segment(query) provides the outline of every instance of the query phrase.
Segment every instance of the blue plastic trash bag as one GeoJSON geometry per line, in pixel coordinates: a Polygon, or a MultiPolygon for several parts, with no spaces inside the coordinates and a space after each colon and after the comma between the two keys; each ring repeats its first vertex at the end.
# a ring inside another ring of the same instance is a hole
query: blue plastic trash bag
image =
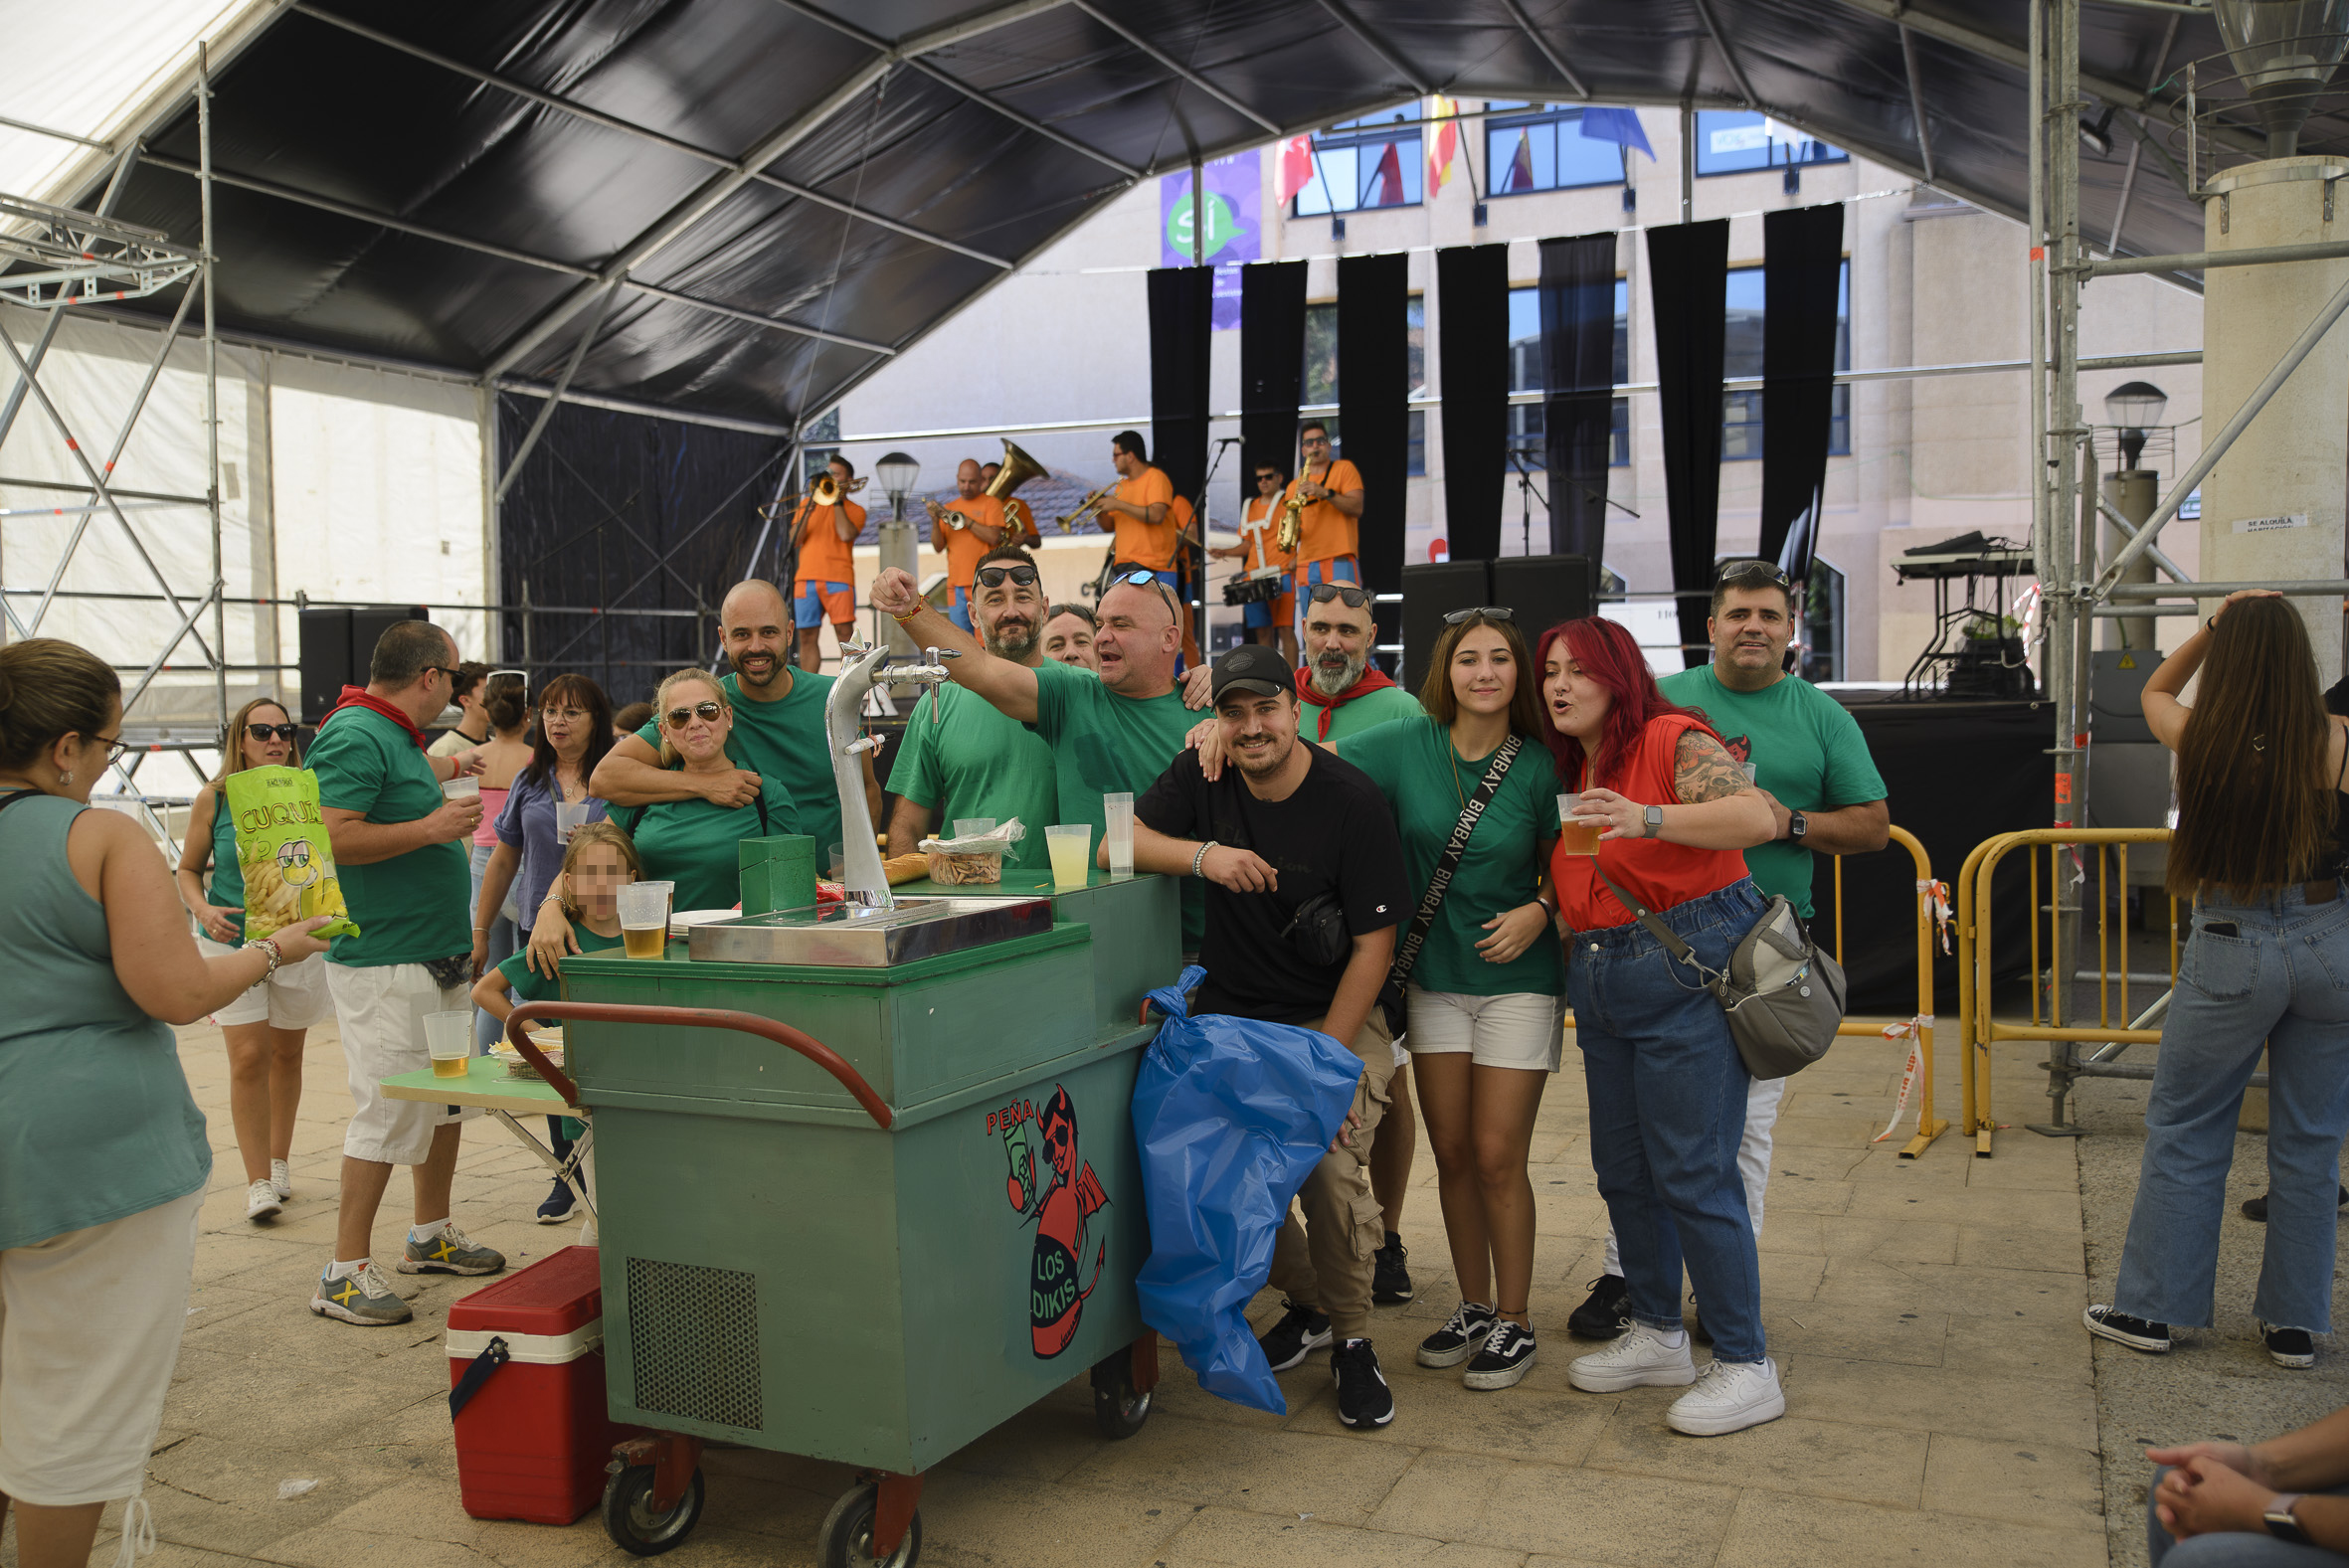
{"type": "Polygon", "coordinates": [[[1360,1060],[1323,1032],[1217,1014],[1189,1017],[1185,997],[1205,972],[1194,964],[1171,987],[1151,992],[1146,1005],[1167,1017],[1140,1068],[1132,1105],[1152,1247],[1136,1283],[1144,1321],[1173,1341],[1205,1390],[1236,1403],[1285,1415],[1285,1401],[1243,1312],[1267,1281],[1277,1234],[1295,1196],[1344,1124],[1362,1070],[1360,1060]]]}

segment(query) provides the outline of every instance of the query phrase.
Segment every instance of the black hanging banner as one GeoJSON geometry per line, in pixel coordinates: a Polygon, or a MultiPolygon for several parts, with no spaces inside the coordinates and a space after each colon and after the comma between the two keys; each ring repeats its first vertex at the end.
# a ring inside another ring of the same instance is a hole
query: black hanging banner
{"type": "Polygon", "coordinates": [[[1763,465],[1758,556],[1779,561],[1796,583],[1805,582],[1817,547],[1819,510],[1829,447],[1837,352],[1837,310],[1842,264],[1843,205],[1834,203],[1764,214],[1764,308],[1763,465]]]}
{"type": "Polygon", "coordinates": [[[1504,244],[1438,249],[1437,262],[1446,528],[1450,557],[1458,561],[1494,559],[1499,549],[1508,414],[1508,247],[1504,244]]]}
{"type": "Polygon", "coordinates": [[[1152,402],[1151,461],[1168,475],[1176,494],[1195,498],[1202,484],[1206,465],[1212,267],[1154,268],[1148,275],[1152,402]]]}
{"type": "Polygon", "coordinates": [[[1549,552],[1603,560],[1613,394],[1614,291],[1618,244],[1614,231],[1541,241],[1539,302],[1543,364],[1545,455],[1550,524],[1549,552]]]}
{"type": "Polygon", "coordinates": [[[1338,326],[1342,450],[1361,474],[1364,490],[1358,531],[1359,559],[1364,584],[1376,592],[1400,592],[1403,561],[1404,509],[1408,462],[1408,257],[1402,252],[1342,257],[1338,263],[1339,295],[1338,326]]]}
{"type": "Polygon", "coordinates": [[[1240,330],[1241,420],[1242,446],[1238,485],[1242,498],[1256,495],[1252,475],[1255,464],[1269,463],[1285,475],[1295,474],[1298,424],[1303,372],[1307,263],[1300,261],[1250,263],[1240,268],[1242,299],[1240,330]]]}
{"type": "MultiPolygon", "coordinates": [[[[1650,228],[1648,241],[1674,589],[1685,592],[1710,588],[1717,542],[1722,423],[1728,220],[1650,228]]],[[[1686,667],[1709,660],[1705,627],[1709,607],[1704,599],[1684,598],[1676,602],[1686,667]]]]}

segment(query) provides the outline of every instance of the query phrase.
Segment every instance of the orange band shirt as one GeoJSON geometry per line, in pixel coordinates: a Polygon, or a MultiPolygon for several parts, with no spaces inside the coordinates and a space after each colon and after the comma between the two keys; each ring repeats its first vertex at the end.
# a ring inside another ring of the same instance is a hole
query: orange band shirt
{"type": "Polygon", "coordinates": [[[1119,481],[1113,492],[1118,500],[1141,508],[1164,503],[1170,507],[1165,519],[1156,526],[1122,513],[1115,513],[1114,555],[1118,562],[1128,562],[1157,571],[1171,571],[1174,565],[1177,524],[1174,514],[1174,493],[1167,474],[1153,465],[1134,478],[1119,481]]]}
{"type": "Polygon", "coordinates": [[[1008,523],[1017,527],[1018,538],[1006,534],[1005,543],[1031,542],[1041,538],[1032,511],[1026,502],[1014,496],[1003,499],[1002,506],[1008,523]]]}
{"type": "MultiPolygon", "coordinates": [[[[994,546],[970,529],[944,528],[944,549],[948,559],[949,586],[968,590],[973,586],[978,562],[994,546]]],[[[969,500],[959,498],[946,504],[944,509],[998,530],[1005,526],[1006,520],[1002,501],[985,494],[969,500]]]]}
{"type": "Polygon", "coordinates": [[[1259,495],[1248,500],[1243,526],[1240,531],[1247,553],[1243,562],[1243,571],[1256,571],[1272,564],[1270,560],[1272,535],[1277,525],[1272,515],[1272,499],[1259,495]]]}
{"type": "Polygon", "coordinates": [[[853,534],[862,529],[867,514],[864,508],[849,500],[827,506],[803,500],[794,524],[799,555],[795,573],[797,580],[853,584],[853,534]],[[840,539],[837,524],[842,506],[851,525],[852,540],[840,539]]]}
{"type": "MultiPolygon", "coordinates": [[[[1332,502],[1325,500],[1306,504],[1300,515],[1301,541],[1295,557],[1298,565],[1358,556],[1358,518],[1348,515],[1332,502]]],[[[1314,476],[1312,481],[1338,495],[1359,495],[1364,485],[1357,469],[1348,459],[1336,459],[1322,475],[1314,476]]],[[[1297,485],[1306,481],[1301,478],[1284,491],[1284,497],[1295,494],[1297,485]]]]}

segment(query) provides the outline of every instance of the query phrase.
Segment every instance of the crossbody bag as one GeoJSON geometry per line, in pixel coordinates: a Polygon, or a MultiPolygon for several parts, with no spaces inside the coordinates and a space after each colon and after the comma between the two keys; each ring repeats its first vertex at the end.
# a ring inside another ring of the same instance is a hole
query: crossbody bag
{"type": "Polygon", "coordinates": [[[1512,732],[1503,742],[1473,795],[1467,800],[1441,853],[1409,927],[1397,946],[1388,981],[1397,997],[1408,996],[1405,987],[1477,824],[1495,795],[1524,745],[1523,737],[1512,732]]]}

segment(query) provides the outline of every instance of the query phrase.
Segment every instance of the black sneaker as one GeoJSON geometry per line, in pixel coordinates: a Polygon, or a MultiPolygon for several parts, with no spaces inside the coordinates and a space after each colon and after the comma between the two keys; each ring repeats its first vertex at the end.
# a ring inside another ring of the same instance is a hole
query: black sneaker
{"type": "Polygon", "coordinates": [[[1446,1368],[1456,1365],[1477,1352],[1494,1328],[1497,1316],[1493,1309],[1482,1305],[1463,1301],[1440,1328],[1422,1340],[1415,1359],[1424,1367],[1446,1368]]]}
{"type": "Polygon", "coordinates": [[[1346,1427],[1356,1428],[1382,1427],[1391,1421],[1394,1410],[1393,1397],[1368,1339],[1350,1339],[1333,1351],[1332,1364],[1339,1394],[1339,1418],[1346,1427]]]}
{"type": "MultiPolygon", "coordinates": [[[[2257,1223],[2267,1222],[2268,1194],[2264,1192],[2241,1204],[2241,1211],[2246,1218],[2257,1223]]],[[[2349,1186],[2338,1187],[2337,1208],[2349,1209],[2349,1186]]]]}
{"type": "Polygon", "coordinates": [[[1577,1337],[1589,1339],[1612,1339],[1622,1332],[1628,1308],[1628,1286],[1624,1277],[1603,1275],[1591,1283],[1589,1297],[1569,1316],[1567,1326],[1569,1333],[1577,1337]]]}
{"type": "Polygon", "coordinates": [[[1272,1327],[1258,1338],[1271,1370],[1276,1373],[1293,1368],[1302,1363],[1310,1351],[1332,1343],[1331,1321],[1326,1314],[1297,1306],[1283,1299],[1284,1312],[1272,1327]]]}
{"type": "Polygon", "coordinates": [[[2277,1365],[2289,1368],[2305,1368],[2314,1366],[2315,1358],[2311,1335],[2307,1330],[2272,1326],[2261,1322],[2259,1326],[2267,1353],[2277,1365]]]}
{"type": "Polygon", "coordinates": [[[2083,1313],[2083,1323],[2091,1333],[2148,1354],[2167,1353],[2172,1347],[2169,1325],[2118,1312],[2111,1306],[2099,1304],[2088,1307],[2083,1313]]]}
{"type": "Polygon", "coordinates": [[[551,1193],[536,1209],[536,1221],[544,1226],[565,1222],[572,1217],[577,1205],[576,1195],[568,1184],[559,1179],[554,1181],[551,1193]]]}
{"type": "Polygon", "coordinates": [[[1495,1390],[1510,1387],[1522,1380],[1535,1362],[1536,1354],[1536,1338],[1533,1330],[1504,1317],[1495,1324],[1483,1347],[1470,1363],[1463,1377],[1463,1385],[1470,1390],[1495,1390]]]}
{"type": "Polygon", "coordinates": [[[1407,1268],[1407,1250],[1398,1234],[1388,1230],[1383,1245],[1373,1254],[1372,1301],[1374,1305],[1396,1305],[1410,1301],[1415,1293],[1407,1268]]]}

